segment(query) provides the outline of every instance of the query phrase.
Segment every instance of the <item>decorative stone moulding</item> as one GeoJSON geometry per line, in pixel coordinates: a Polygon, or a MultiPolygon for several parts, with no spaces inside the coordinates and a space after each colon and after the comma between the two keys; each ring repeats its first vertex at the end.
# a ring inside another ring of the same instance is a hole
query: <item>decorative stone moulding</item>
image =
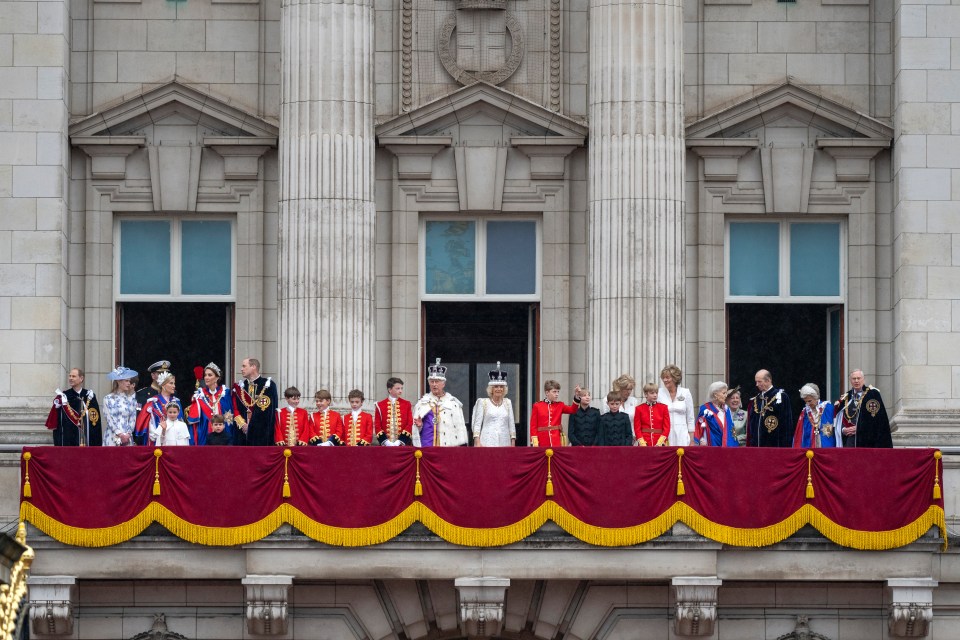
{"type": "MultiPolygon", "coordinates": [[[[437,48],[441,63],[450,75],[458,82],[464,85],[469,85],[481,81],[496,85],[500,84],[512,75],[519,67],[523,57],[525,50],[522,24],[514,14],[507,12],[505,18],[505,25],[512,42],[510,52],[503,65],[495,70],[483,71],[463,69],[458,63],[456,52],[452,45],[452,36],[457,24],[457,14],[449,14],[438,31],[437,40],[437,48]]],[[[491,9],[485,5],[484,9],[491,9]]]]}
{"type": "Polygon", "coordinates": [[[790,633],[778,637],[777,640],[831,640],[830,638],[821,634],[811,631],[809,624],[809,616],[797,616],[795,629],[790,633]]]}
{"type": "Polygon", "coordinates": [[[74,624],[74,607],[77,601],[76,576],[31,576],[28,580],[29,590],[31,633],[39,637],[68,636],[73,634],[74,624]]]}
{"type": "Polygon", "coordinates": [[[459,620],[461,634],[470,637],[498,637],[503,629],[506,591],[510,584],[510,579],[491,577],[483,577],[475,578],[465,577],[455,579],[455,587],[458,593],[460,615],[459,620]]]}
{"type": "Polygon", "coordinates": [[[929,632],[929,627],[933,617],[933,590],[938,586],[938,582],[930,578],[909,578],[905,579],[887,579],[887,585],[891,591],[891,602],[888,620],[890,637],[915,638],[926,637],[929,632]]]}
{"type": "Polygon", "coordinates": [[[253,635],[278,636],[286,635],[288,618],[288,599],[293,577],[281,575],[249,575],[242,579],[245,590],[247,631],[253,635]]]}
{"type": "Polygon", "coordinates": [[[676,608],[674,626],[675,634],[679,636],[700,637],[713,635],[717,614],[717,591],[723,580],[714,577],[676,577],[671,581],[675,591],[676,608]]]}

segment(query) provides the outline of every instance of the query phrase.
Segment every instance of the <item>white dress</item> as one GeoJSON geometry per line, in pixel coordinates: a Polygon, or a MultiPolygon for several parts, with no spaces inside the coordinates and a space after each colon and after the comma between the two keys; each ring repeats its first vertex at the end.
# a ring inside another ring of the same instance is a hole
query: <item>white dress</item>
{"type": "Polygon", "coordinates": [[[669,391],[661,384],[658,393],[658,402],[667,405],[669,411],[671,426],[668,441],[669,446],[687,446],[691,444],[695,423],[695,416],[693,400],[689,389],[678,386],[675,400],[671,401],[669,391]]]}
{"type": "Polygon", "coordinates": [[[158,425],[150,427],[150,440],[157,446],[190,446],[190,438],[189,431],[186,424],[183,421],[177,420],[169,424],[165,433],[158,425]]]}
{"type": "Polygon", "coordinates": [[[479,438],[481,447],[494,447],[511,446],[511,440],[516,438],[515,418],[510,399],[504,398],[499,408],[489,398],[479,398],[473,410],[471,424],[473,431],[474,438],[479,438]]]}

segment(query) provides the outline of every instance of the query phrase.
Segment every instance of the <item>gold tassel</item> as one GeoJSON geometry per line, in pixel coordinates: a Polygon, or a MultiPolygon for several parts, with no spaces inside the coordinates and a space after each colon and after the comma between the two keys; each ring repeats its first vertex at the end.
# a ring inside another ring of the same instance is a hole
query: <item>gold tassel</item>
{"type": "Polygon", "coordinates": [[[681,496],[685,495],[685,489],[682,478],[682,457],[684,454],[684,448],[677,448],[678,464],[678,476],[676,494],[677,496],[681,496]]]}
{"type": "Polygon", "coordinates": [[[554,495],[554,488],[552,480],[551,459],[554,453],[552,449],[548,448],[546,452],[548,468],[548,473],[546,483],[546,496],[550,497],[554,495]]]}
{"type": "MultiPolygon", "coordinates": [[[[942,499],[942,493],[939,481],[939,466],[942,455],[941,451],[938,450],[934,452],[935,464],[935,483],[933,489],[933,500],[938,500],[942,499]]],[[[24,495],[26,496],[26,487],[24,495]]],[[[29,453],[24,455],[29,456],[29,453]]]]}
{"type": "Polygon", "coordinates": [[[159,460],[162,455],[162,451],[159,447],[154,450],[155,462],[155,480],[153,486],[152,495],[157,496],[161,495],[160,481],[159,476],[159,460]]]}
{"type": "Polygon", "coordinates": [[[292,453],[290,449],[284,449],[284,480],[282,492],[282,498],[286,499],[291,497],[291,491],[288,474],[288,462],[292,453]]]}
{"type": "Polygon", "coordinates": [[[416,473],[415,488],[414,493],[415,497],[419,497],[423,495],[423,489],[420,477],[420,460],[422,457],[422,451],[418,449],[415,452],[416,469],[416,473]]]}
{"type": "Polygon", "coordinates": [[[808,460],[808,476],[807,480],[806,493],[805,495],[806,499],[814,499],[815,495],[814,492],[814,488],[812,484],[812,460],[814,456],[814,452],[811,450],[807,450],[806,454],[805,454],[808,460]]]}
{"type": "Polygon", "coordinates": [[[25,452],[23,455],[24,463],[24,473],[23,496],[25,498],[32,498],[32,491],[29,479],[29,461],[33,455],[29,452],[25,452]]]}

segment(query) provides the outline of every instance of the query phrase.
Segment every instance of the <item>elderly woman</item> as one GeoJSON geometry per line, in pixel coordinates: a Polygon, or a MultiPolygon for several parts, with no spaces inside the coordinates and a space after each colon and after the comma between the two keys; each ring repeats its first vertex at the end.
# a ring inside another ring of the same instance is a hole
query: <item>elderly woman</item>
{"type": "Polygon", "coordinates": [[[112,388],[110,393],[104,397],[102,405],[103,421],[103,446],[131,446],[135,444],[133,434],[137,417],[138,406],[135,396],[135,388],[137,376],[137,372],[120,365],[106,376],[112,383],[112,388]]]}
{"type": "Polygon", "coordinates": [[[834,409],[832,403],[821,401],[819,387],[813,383],[806,383],[800,390],[800,394],[805,404],[797,423],[793,444],[794,448],[815,448],[842,447],[842,439],[837,438],[834,427],[834,409]]]}
{"type": "Polygon", "coordinates": [[[737,447],[738,443],[733,431],[733,419],[730,411],[726,404],[726,397],[728,386],[725,382],[718,381],[711,384],[708,390],[709,400],[700,407],[695,433],[696,444],[707,446],[737,447]]]}
{"type": "Polygon", "coordinates": [[[499,361],[496,369],[489,372],[489,381],[486,391],[489,397],[478,399],[473,410],[471,424],[474,435],[474,445],[480,447],[492,447],[515,446],[516,436],[515,418],[510,399],[506,397],[508,392],[507,379],[507,372],[501,370],[499,361]]]}
{"type": "MultiPolygon", "coordinates": [[[[155,430],[166,417],[166,407],[170,402],[180,408],[180,401],[175,395],[176,390],[175,377],[172,373],[165,371],[158,376],[157,381],[160,390],[157,396],[149,398],[141,409],[136,421],[135,436],[144,444],[152,444],[149,440],[151,429],[155,430]]],[[[182,410],[178,412],[178,416],[182,418],[182,410]]]]}
{"type": "Polygon", "coordinates": [[[742,399],[739,387],[728,390],[727,395],[726,402],[729,408],[733,419],[734,433],[737,439],[739,446],[746,446],[746,435],[747,411],[742,408],[742,399]]]}
{"type": "Polygon", "coordinates": [[[207,436],[211,431],[211,420],[214,415],[221,415],[225,416],[224,431],[233,441],[233,431],[232,396],[230,390],[224,385],[220,384],[222,373],[218,365],[212,362],[203,368],[202,375],[202,385],[195,392],[190,406],[187,411],[187,422],[191,445],[205,445],[207,436]]]}
{"type": "Polygon", "coordinates": [[[695,415],[692,395],[689,389],[679,386],[682,379],[682,370],[672,363],[663,368],[660,374],[661,386],[658,392],[657,401],[667,406],[669,410],[671,428],[668,442],[669,446],[685,446],[691,443],[695,426],[695,415]]]}

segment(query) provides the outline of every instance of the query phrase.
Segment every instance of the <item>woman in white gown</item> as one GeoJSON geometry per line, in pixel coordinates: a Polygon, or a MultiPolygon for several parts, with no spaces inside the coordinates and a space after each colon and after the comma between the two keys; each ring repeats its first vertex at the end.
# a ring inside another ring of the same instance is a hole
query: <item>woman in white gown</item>
{"type": "Polygon", "coordinates": [[[669,408],[671,426],[668,443],[671,446],[687,446],[693,442],[693,433],[695,426],[695,414],[693,401],[689,389],[679,386],[682,379],[682,371],[676,365],[670,364],[663,368],[660,374],[661,384],[658,393],[658,402],[665,404],[669,408]]]}
{"type": "Polygon", "coordinates": [[[507,372],[501,370],[499,361],[497,368],[489,373],[489,383],[487,387],[488,397],[478,399],[473,410],[471,422],[474,438],[474,445],[484,447],[515,446],[516,436],[515,418],[511,402],[507,395],[508,390],[507,381],[507,372]]]}

